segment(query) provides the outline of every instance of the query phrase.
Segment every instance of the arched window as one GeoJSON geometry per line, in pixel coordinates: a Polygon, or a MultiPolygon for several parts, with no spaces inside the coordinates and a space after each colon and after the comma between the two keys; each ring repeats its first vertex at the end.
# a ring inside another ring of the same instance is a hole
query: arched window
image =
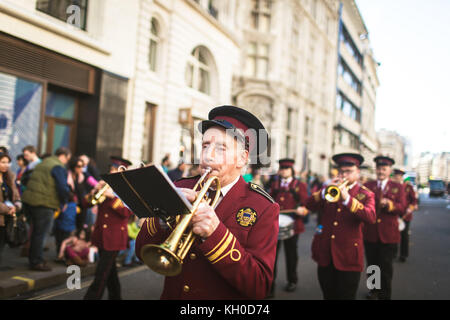
{"type": "Polygon", "coordinates": [[[157,70],[158,56],[158,52],[160,49],[161,44],[160,33],[160,26],[158,22],[155,18],[151,18],[151,29],[149,47],[149,61],[148,59],[150,70],[156,72],[157,70]]]}
{"type": "Polygon", "coordinates": [[[188,60],[185,76],[185,80],[187,85],[192,88],[209,95],[211,94],[211,61],[210,54],[206,48],[201,46],[197,46],[192,52],[188,60]]]}

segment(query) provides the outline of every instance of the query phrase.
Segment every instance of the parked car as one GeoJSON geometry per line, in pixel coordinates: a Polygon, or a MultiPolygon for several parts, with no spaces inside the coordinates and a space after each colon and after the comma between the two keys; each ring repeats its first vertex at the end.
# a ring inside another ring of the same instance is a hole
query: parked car
{"type": "Polygon", "coordinates": [[[439,179],[434,179],[436,180],[429,180],[429,188],[430,186],[429,196],[431,197],[435,196],[440,197],[444,196],[446,191],[446,187],[444,181],[439,179]]]}

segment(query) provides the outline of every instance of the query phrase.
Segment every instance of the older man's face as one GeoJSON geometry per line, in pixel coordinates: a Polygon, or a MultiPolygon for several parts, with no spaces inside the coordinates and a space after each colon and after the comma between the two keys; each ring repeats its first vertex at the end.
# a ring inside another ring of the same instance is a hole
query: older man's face
{"type": "Polygon", "coordinates": [[[212,127],[205,131],[202,141],[202,147],[200,163],[203,172],[209,166],[212,170],[210,174],[218,177],[222,185],[225,185],[233,181],[236,176],[240,174],[240,170],[244,167],[248,158],[248,152],[243,149],[232,135],[226,133],[225,129],[218,127],[212,127]]]}

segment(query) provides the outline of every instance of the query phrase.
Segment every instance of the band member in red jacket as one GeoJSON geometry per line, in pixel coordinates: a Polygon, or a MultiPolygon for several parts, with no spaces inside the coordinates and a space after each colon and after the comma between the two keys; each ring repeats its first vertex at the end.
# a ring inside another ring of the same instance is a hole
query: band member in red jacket
{"type": "Polygon", "coordinates": [[[409,255],[409,234],[410,224],[413,218],[413,213],[417,208],[417,195],[413,185],[407,180],[403,181],[404,171],[399,169],[394,169],[394,173],[393,180],[398,183],[403,185],[406,199],[406,205],[404,213],[401,216],[404,222],[405,226],[401,233],[400,249],[400,253],[399,262],[406,262],[406,260],[409,255]]]}
{"type": "MultiPolygon", "coordinates": [[[[92,244],[98,247],[100,256],[95,273],[95,278],[88,290],[84,298],[86,300],[101,300],[106,286],[108,289],[108,298],[111,300],[121,300],[121,289],[116,267],[116,257],[120,250],[126,250],[128,243],[128,237],[127,224],[129,217],[133,214],[123,203],[119,198],[115,196],[111,189],[107,189],[105,193],[106,199],[104,202],[98,205],[98,213],[91,238],[92,244]]],[[[132,162],[122,158],[113,156],[111,158],[110,173],[117,172],[120,166],[128,167],[132,162]]],[[[99,185],[92,191],[97,193],[99,189],[104,186],[104,182],[100,182],[99,185]]]]}
{"type": "Polygon", "coordinates": [[[283,243],[284,245],[285,254],[286,260],[286,272],[288,282],[284,290],[292,293],[296,289],[298,278],[297,274],[298,254],[298,246],[297,246],[299,235],[305,231],[303,218],[309,213],[305,206],[308,196],[306,184],[295,177],[294,165],[295,159],[281,159],[279,162],[279,174],[270,187],[269,193],[280,206],[280,214],[286,215],[293,220],[289,228],[292,227],[292,230],[287,230],[293,235],[287,234],[285,239],[280,237],[277,246],[277,254],[275,263],[274,278],[274,282],[271,290],[270,297],[274,295],[274,291],[278,257],[283,243]]]}
{"type": "MultiPolygon", "coordinates": [[[[214,208],[206,203],[201,204],[192,219],[192,231],[198,238],[191,248],[183,262],[181,273],[174,276],[166,276],[161,299],[263,299],[267,294],[272,284],[277,240],[279,207],[261,186],[251,183],[247,184],[240,174],[250,159],[255,164],[267,147],[261,140],[267,141],[268,137],[263,125],[255,116],[243,109],[232,106],[221,106],[211,110],[207,120],[200,122],[199,129],[203,135],[200,163],[203,175],[208,167],[212,170],[207,176],[218,176],[221,187],[220,201],[214,208]]],[[[136,240],[136,254],[142,260],[141,249],[147,244],[161,244],[171,232],[160,219],[152,217],[145,220],[136,240]]],[[[180,180],[174,183],[181,190],[189,201],[194,201],[197,195],[192,189],[199,178],[198,176],[180,180]]]]}
{"type": "Polygon", "coordinates": [[[376,172],[377,180],[367,182],[366,187],[375,193],[376,210],[377,218],[375,224],[365,224],[364,233],[365,252],[368,266],[375,265],[379,267],[381,272],[381,289],[372,289],[367,296],[368,299],[380,299],[391,300],[393,269],[393,261],[397,253],[400,234],[398,222],[398,218],[405,211],[406,200],[403,186],[393,181],[389,178],[392,172],[392,166],[395,162],[393,159],[385,156],[377,156],[374,160],[376,164],[376,172]]]}
{"type": "Polygon", "coordinates": [[[375,206],[374,195],[370,190],[359,184],[360,172],[359,167],[364,160],[361,155],[352,153],[342,153],[331,157],[339,169],[339,176],[331,181],[330,185],[339,185],[340,197],[334,202],[325,199],[326,186],[316,192],[308,199],[306,207],[312,211],[322,212],[312,245],[312,259],[318,263],[318,277],[323,296],[325,300],[355,299],[360,280],[360,275],[364,268],[364,256],[362,228],[364,223],[371,224],[375,223],[375,206]]]}

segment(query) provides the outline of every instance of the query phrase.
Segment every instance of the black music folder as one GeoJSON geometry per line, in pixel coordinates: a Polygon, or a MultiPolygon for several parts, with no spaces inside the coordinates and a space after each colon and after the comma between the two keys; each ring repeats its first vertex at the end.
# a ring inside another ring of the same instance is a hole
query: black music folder
{"type": "Polygon", "coordinates": [[[151,165],[144,167],[117,172],[115,173],[102,175],[102,177],[109,185],[117,196],[121,199],[130,210],[140,218],[151,217],[159,217],[165,220],[170,217],[182,214],[190,213],[192,206],[181,191],[180,192],[164,171],[160,165],[151,165]]]}

